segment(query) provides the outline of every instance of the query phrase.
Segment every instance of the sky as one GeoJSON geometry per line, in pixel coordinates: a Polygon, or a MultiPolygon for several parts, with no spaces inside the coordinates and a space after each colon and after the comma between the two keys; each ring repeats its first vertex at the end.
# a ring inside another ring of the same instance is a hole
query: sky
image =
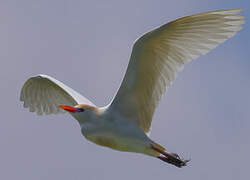
{"type": "Polygon", "coordinates": [[[121,180],[136,179],[164,179],[209,180],[214,179],[241,180],[249,179],[250,145],[250,59],[250,35],[250,2],[246,0],[212,0],[208,1],[192,0],[145,0],[141,1],[133,0],[120,1],[50,0],[0,0],[0,82],[0,110],[1,114],[0,123],[0,179],[39,180],[49,179],[58,180],[78,180],[83,179],[94,180],[99,179],[108,180],[117,179],[121,180]],[[125,73],[133,42],[144,33],[160,25],[179,17],[207,11],[228,8],[244,8],[243,14],[246,18],[246,23],[238,34],[206,55],[186,65],[184,69],[162,99],[155,113],[152,125],[151,138],[165,147],[170,152],[174,152],[187,159],[192,158],[186,167],[180,169],[148,156],[133,153],[121,152],[98,146],[86,140],[81,134],[79,125],[69,114],[45,116],[38,116],[24,108],[19,99],[21,87],[28,78],[37,74],[47,74],[63,82],[79,92],[99,106],[103,106],[109,103],[115,94],[125,73]]]}

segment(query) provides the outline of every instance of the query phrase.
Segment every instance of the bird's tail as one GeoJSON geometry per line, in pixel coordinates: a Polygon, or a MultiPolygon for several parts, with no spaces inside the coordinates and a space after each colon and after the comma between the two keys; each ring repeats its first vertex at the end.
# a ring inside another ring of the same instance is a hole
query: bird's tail
{"type": "Polygon", "coordinates": [[[159,156],[156,157],[163,161],[173,165],[174,165],[179,168],[187,165],[185,164],[191,160],[186,160],[182,159],[177,155],[179,154],[171,153],[166,152],[165,148],[160,145],[157,143],[153,142],[151,146],[151,149],[157,152],[158,154],[159,152],[159,156]]]}

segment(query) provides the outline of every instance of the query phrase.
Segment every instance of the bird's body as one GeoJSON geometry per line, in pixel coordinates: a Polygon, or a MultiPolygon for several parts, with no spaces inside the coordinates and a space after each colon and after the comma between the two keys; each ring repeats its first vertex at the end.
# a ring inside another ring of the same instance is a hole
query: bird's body
{"type": "Polygon", "coordinates": [[[22,88],[20,99],[24,102],[24,107],[28,107],[31,112],[37,112],[38,115],[63,113],[67,111],[79,122],[82,134],[89,140],[99,145],[105,146],[117,150],[141,153],[152,156],[179,167],[185,166],[187,161],[180,158],[177,154],[167,153],[163,147],[150,139],[149,134],[154,111],[160,100],[162,95],[176,78],[178,72],[188,62],[208,52],[219,44],[236,34],[241,28],[241,26],[244,22],[244,17],[238,14],[242,9],[212,11],[198,14],[177,19],[145,34],[135,42],[125,76],[121,85],[116,95],[111,103],[104,107],[99,107],[78,93],[61,82],[47,75],[38,75],[27,80],[22,88]]]}
{"type": "Polygon", "coordinates": [[[74,113],[72,114],[75,119],[77,119],[80,125],[82,134],[89,140],[99,145],[105,146],[116,150],[133,152],[142,153],[150,155],[156,155],[160,154],[152,150],[150,146],[154,143],[150,139],[139,127],[129,120],[122,116],[118,113],[113,111],[109,106],[101,108],[94,107],[86,105],[79,106],[85,109],[85,113],[74,113]]]}

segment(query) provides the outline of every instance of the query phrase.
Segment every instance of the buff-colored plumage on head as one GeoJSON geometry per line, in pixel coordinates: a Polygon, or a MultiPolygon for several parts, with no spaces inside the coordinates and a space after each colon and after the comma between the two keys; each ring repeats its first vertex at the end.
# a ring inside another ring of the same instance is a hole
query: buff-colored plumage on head
{"type": "Polygon", "coordinates": [[[97,107],[95,106],[90,105],[86,104],[79,104],[75,106],[73,106],[77,108],[88,109],[97,109],[97,107]]]}

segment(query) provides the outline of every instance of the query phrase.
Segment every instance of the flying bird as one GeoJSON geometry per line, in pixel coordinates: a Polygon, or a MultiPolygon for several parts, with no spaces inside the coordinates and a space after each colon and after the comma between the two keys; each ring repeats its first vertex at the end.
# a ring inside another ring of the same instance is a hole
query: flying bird
{"type": "Polygon", "coordinates": [[[180,18],[163,25],[145,34],[134,43],[128,66],[124,78],[118,91],[111,103],[103,107],[98,107],[89,100],[61,82],[47,75],[39,75],[29,78],[25,83],[22,88],[20,96],[20,100],[24,102],[24,107],[29,108],[30,112],[35,112],[39,115],[46,114],[55,114],[68,112],[79,122],[83,136],[88,140],[93,142],[99,145],[108,147],[116,150],[140,153],[155,157],[163,161],[179,167],[185,166],[188,161],[181,158],[176,154],[167,152],[163,146],[150,139],[149,134],[153,115],[158,104],[163,94],[176,78],[177,74],[183,67],[187,63],[210,51],[218,45],[236,34],[241,29],[244,22],[244,17],[238,13],[243,9],[229,9],[206,12],[180,18]]]}

